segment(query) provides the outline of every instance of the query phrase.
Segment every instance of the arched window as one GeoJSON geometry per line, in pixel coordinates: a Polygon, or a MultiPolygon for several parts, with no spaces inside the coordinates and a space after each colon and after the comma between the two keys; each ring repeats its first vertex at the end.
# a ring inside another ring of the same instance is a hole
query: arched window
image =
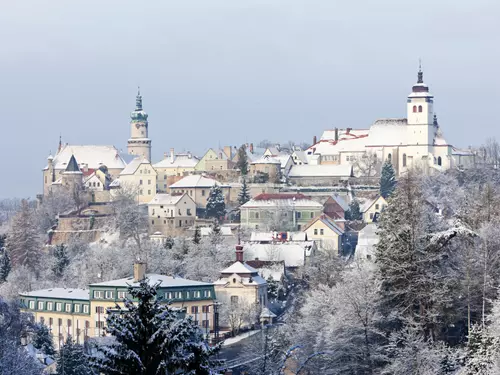
{"type": "Polygon", "coordinates": [[[417,105],[413,106],[413,112],[416,113],[417,111],[417,106],[415,106],[417,105]]]}
{"type": "Polygon", "coordinates": [[[418,112],[422,112],[423,110],[422,106],[420,105],[419,104],[418,111],[418,112]]]}
{"type": "Polygon", "coordinates": [[[392,162],[392,155],[389,153],[387,157],[387,160],[390,162],[392,162]]]}
{"type": "Polygon", "coordinates": [[[442,164],[442,159],[439,155],[438,160],[438,165],[441,166],[442,164]]]}
{"type": "Polygon", "coordinates": [[[403,154],[402,164],[404,168],[405,167],[406,167],[407,162],[407,158],[406,154],[403,154]]]}

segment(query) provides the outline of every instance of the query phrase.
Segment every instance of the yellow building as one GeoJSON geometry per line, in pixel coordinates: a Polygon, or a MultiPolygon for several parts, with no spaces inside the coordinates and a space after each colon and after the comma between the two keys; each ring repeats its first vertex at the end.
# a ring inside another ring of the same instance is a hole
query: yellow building
{"type": "Polygon", "coordinates": [[[134,268],[134,276],[126,278],[104,282],[90,284],[88,290],[77,289],[55,288],[23,293],[20,294],[22,311],[33,314],[35,322],[42,322],[48,326],[53,336],[56,349],[60,346],[70,334],[79,344],[91,337],[97,337],[105,334],[105,325],[107,314],[106,308],[114,309],[116,305],[123,306],[123,299],[128,297],[128,285],[137,288],[141,279],[148,278],[151,285],[160,284],[157,296],[162,299],[171,301],[171,306],[184,309],[207,335],[214,329],[214,323],[213,308],[215,300],[215,292],[213,284],[190,280],[177,277],[145,273],[146,266],[142,263],[135,263],[134,268]]]}
{"type": "Polygon", "coordinates": [[[387,201],[381,196],[380,196],[375,199],[367,202],[360,207],[360,211],[362,212],[363,218],[364,223],[373,223],[383,210],[384,210],[387,205],[387,201]]]}
{"type": "Polygon", "coordinates": [[[164,194],[157,194],[148,204],[148,214],[150,222],[150,233],[168,235],[172,236],[181,232],[189,227],[193,226],[196,216],[196,205],[193,199],[186,193],[176,195],[164,194]]]}
{"type": "Polygon", "coordinates": [[[123,170],[120,174],[118,179],[114,181],[110,184],[110,188],[115,189],[115,188],[130,189],[136,192],[138,203],[147,203],[153,199],[156,194],[157,178],[157,173],[148,160],[143,157],[137,157],[132,160],[123,170]]]}
{"type": "Polygon", "coordinates": [[[158,174],[157,179],[157,191],[162,192],[167,192],[167,180],[168,176],[183,176],[188,173],[195,171],[195,167],[198,163],[200,159],[194,156],[189,152],[185,153],[175,154],[174,149],[171,147],[169,155],[165,153],[163,160],[153,165],[158,174]]]}
{"type": "Polygon", "coordinates": [[[307,235],[307,239],[316,241],[320,248],[330,251],[340,252],[342,248],[342,237],[344,233],[343,229],[335,223],[333,219],[324,214],[323,214],[316,217],[308,223],[304,230],[307,235]]]}
{"type": "Polygon", "coordinates": [[[213,171],[230,170],[235,168],[236,162],[232,160],[233,158],[233,152],[231,147],[227,146],[217,152],[210,148],[205,154],[199,161],[195,168],[196,171],[205,171],[209,172],[213,171]]]}

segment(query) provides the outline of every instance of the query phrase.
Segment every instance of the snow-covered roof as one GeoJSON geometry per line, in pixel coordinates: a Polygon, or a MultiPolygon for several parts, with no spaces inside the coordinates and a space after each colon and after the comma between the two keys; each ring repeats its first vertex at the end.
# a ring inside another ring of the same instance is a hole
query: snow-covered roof
{"type": "MultiPolygon", "coordinates": [[[[233,236],[233,234],[231,230],[231,227],[225,226],[221,226],[220,228],[222,236],[233,236]]],[[[200,233],[202,237],[204,237],[209,236],[212,232],[212,228],[210,227],[201,227],[200,229],[200,233]]]]}
{"type": "Polygon", "coordinates": [[[259,158],[253,161],[251,164],[280,164],[281,166],[281,162],[278,158],[273,156],[264,155],[259,158]]]}
{"type": "Polygon", "coordinates": [[[408,144],[407,139],[408,130],[407,125],[407,119],[403,118],[390,118],[388,119],[378,119],[370,128],[369,135],[366,142],[366,147],[396,146],[408,144]]]}
{"type": "Polygon", "coordinates": [[[377,233],[376,235],[377,228],[377,224],[368,224],[359,232],[358,236],[358,240],[355,251],[355,258],[361,258],[366,259],[368,255],[373,256],[375,251],[375,247],[379,240],[377,233]]]}
{"type": "Polygon", "coordinates": [[[237,261],[230,266],[221,271],[221,274],[244,274],[242,275],[251,274],[257,274],[257,270],[250,266],[244,263],[237,261]]]}
{"type": "Polygon", "coordinates": [[[49,288],[51,289],[46,289],[20,293],[21,296],[41,298],[48,298],[76,300],[84,300],[89,301],[89,290],[85,289],[59,288],[49,288]]]}
{"type": "Polygon", "coordinates": [[[241,208],[259,208],[282,207],[292,207],[301,208],[305,207],[310,208],[322,208],[323,206],[319,203],[305,197],[301,197],[293,199],[295,197],[285,197],[285,199],[277,199],[273,194],[269,194],[269,199],[259,199],[259,197],[266,194],[261,194],[242,205],[241,208]]]}
{"type": "Polygon", "coordinates": [[[169,155],[159,162],[153,165],[156,168],[194,168],[200,159],[197,157],[189,153],[184,153],[180,154],[175,154],[173,160],[169,155]]]}
{"type": "Polygon", "coordinates": [[[223,187],[228,187],[228,185],[223,185],[219,182],[211,178],[208,178],[202,175],[190,175],[183,178],[170,186],[171,189],[188,188],[210,188],[216,185],[223,187]]]}
{"type": "Polygon", "coordinates": [[[142,164],[150,164],[150,162],[145,158],[140,156],[135,158],[129,163],[126,166],[121,172],[120,175],[133,175],[142,164]]]}
{"type": "MultiPolygon", "coordinates": [[[[211,286],[212,284],[203,282],[186,279],[178,277],[155,274],[148,274],[144,275],[149,279],[149,285],[155,285],[160,283],[160,288],[171,287],[196,286],[211,286]]],[[[133,277],[129,277],[120,279],[97,283],[90,284],[89,286],[92,287],[108,286],[113,287],[125,287],[129,286],[138,287],[140,283],[135,281],[133,277]]]]}
{"type": "Polygon", "coordinates": [[[261,311],[260,318],[275,318],[278,316],[275,314],[266,307],[263,307],[261,311]]]}
{"type": "MultiPolygon", "coordinates": [[[[354,138],[366,135],[369,131],[366,129],[338,129],[338,135],[339,139],[342,138],[354,138]]],[[[336,130],[334,129],[330,129],[324,131],[320,139],[321,140],[335,140],[335,136],[336,130]]]]}
{"type": "MultiPolygon", "coordinates": [[[[54,169],[66,169],[68,163],[73,154],[80,166],[85,165],[91,169],[97,169],[101,166],[105,165],[109,169],[123,169],[125,166],[125,162],[117,150],[114,146],[100,145],[70,145],[68,144],[63,146],[61,150],[56,154],[52,161],[54,169]]],[[[44,168],[47,169],[48,165],[44,168]]]]}
{"type": "Polygon", "coordinates": [[[365,212],[373,206],[379,199],[381,200],[383,204],[387,204],[386,200],[383,197],[379,196],[374,199],[368,200],[360,204],[360,210],[363,214],[365,212]]]}
{"type": "Polygon", "coordinates": [[[338,235],[340,235],[344,234],[344,230],[338,226],[337,225],[334,221],[334,220],[330,218],[326,215],[325,214],[321,214],[309,222],[304,229],[304,231],[305,231],[316,222],[320,221],[333,231],[338,235]]]}
{"type": "Polygon", "coordinates": [[[302,150],[298,151],[294,151],[294,153],[292,155],[296,156],[298,160],[299,160],[303,163],[307,163],[308,162],[305,151],[301,151],[302,150]]]}
{"type": "Polygon", "coordinates": [[[295,267],[304,266],[306,255],[308,255],[308,251],[305,247],[295,243],[282,243],[278,244],[248,244],[244,246],[244,260],[252,260],[257,258],[260,260],[284,261],[286,267],[295,267]]]}
{"type": "Polygon", "coordinates": [[[276,160],[280,162],[281,166],[281,168],[285,168],[287,165],[289,161],[292,157],[291,155],[287,154],[281,154],[279,155],[274,157],[276,160]]]}
{"type": "Polygon", "coordinates": [[[186,193],[177,195],[165,194],[157,193],[153,199],[147,204],[150,205],[173,205],[177,204],[186,193]]]}
{"type": "Polygon", "coordinates": [[[335,194],[330,197],[345,211],[346,211],[349,209],[349,205],[348,204],[340,195],[336,194],[335,194]]]}
{"type": "Polygon", "coordinates": [[[310,177],[351,177],[353,172],[351,165],[347,164],[338,164],[340,165],[329,164],[317,165],[307,164],[305,165],[293,165],[289,173],[289,178],[310,177]]]}

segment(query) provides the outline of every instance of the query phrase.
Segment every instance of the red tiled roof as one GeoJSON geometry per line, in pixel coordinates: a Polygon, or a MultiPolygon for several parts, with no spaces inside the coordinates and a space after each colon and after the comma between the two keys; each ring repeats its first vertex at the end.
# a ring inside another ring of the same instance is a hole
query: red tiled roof
{"type": "Polygon", "coordinates": [[[299,199],[308,199],[305,195],[301,194],[282,194],[276,193],[278,194],[265,193],[263,193],[253,198],[255,200],[268,200],[289,199],[294,199],[292,198],[299,199]]]}

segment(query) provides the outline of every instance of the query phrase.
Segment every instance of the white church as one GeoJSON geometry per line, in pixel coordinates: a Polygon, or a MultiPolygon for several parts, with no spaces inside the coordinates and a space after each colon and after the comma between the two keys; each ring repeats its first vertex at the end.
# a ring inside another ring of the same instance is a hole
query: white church
{"type": "Polygon", "coordinates": [[[407,118],[389,118],[376,120],[368,129],[337,129],[325,131],[320,139],[307,149],[305,153],[309,165],[356,165],[365,160],[391,161],[398,175],[406,172],[409,168],[418,167],[428,174],[452,168],[469,162],[473,154],[469,151],[462,151],[455,148],[445,140],[434,112],[434,97],[429,91],[429,87],[423,82],[423,71],[419,69],[417,81],[407,99],[407,118]]]}

